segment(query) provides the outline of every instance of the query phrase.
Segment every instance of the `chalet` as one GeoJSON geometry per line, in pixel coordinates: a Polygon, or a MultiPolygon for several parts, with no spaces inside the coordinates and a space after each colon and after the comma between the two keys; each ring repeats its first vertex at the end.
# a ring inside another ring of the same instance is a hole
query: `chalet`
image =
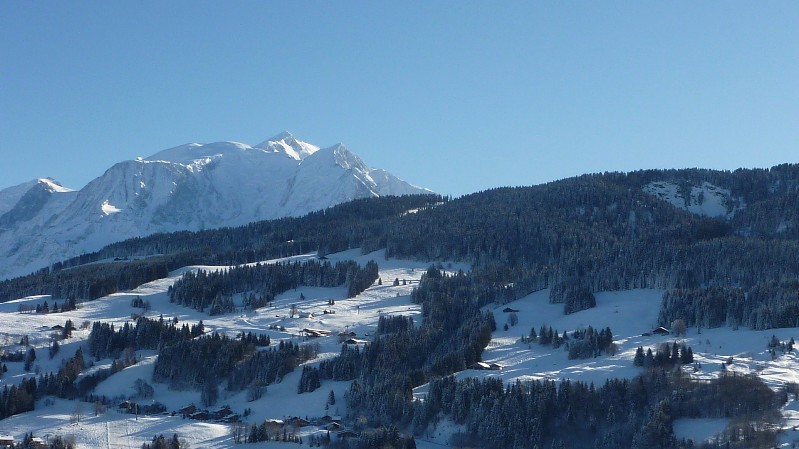
{"type": "Polygon", "coordinates": [[[203,410],[195,412],[189,415],[189,419],[190,418],[194,420],[206,420],[210,419],[210,415],[208,411],[204,410],[203,410]]]}
{"type": "Polygon", "coordinates": [[[241,419],[241,415],[237,414],[234,413],[223,418],[222,419],[221,421],[227,423],[238,423],[241,419]]]}
{"type": "Polygon", "coordinates": [[[351,331],[347,332],[341,332],[337,335],[340,337],[347,338],[351,337],[355,337],[357,335],[355,332],[351,331]]]}
{"type": "Polygon", "coordinates": [[[655,335],[669,335],[670,333],[670,331],[664,327],[662,326],[660,326],[652,331],[651,333],[655,335]]]}
{"type": "Polygon", "coordinates": [[[298,317],[301,318],[311,318],[314,316],[312,312],[302,311],[298,313],[298,317]]]}
{"type": "Polygon", "coordinates": [[[140,413],[147,415],[154,415],[162,413],[166,411],[167,409],[165,405],[159,402],[153,402],[152,404],[146,405],[140,407],[140,413]]]}
{"type": "Polygon", "coordinates": [[[268,419],[264,421],[267,432],[271,433],[275,432],[279,432],[284,426],[284,421],[275,419],[268,419]]]}
{"type": "Polygon", "coordinates": [[[9,448],[14,444],[14,438],[10,436],[0,435],[0,448],[4,449],[9,448]]]}
{"type": "Polygon", "coordinates": [[[342,425],[340,423],[336,422],[331,422],[323,426],[324,429],[328,431],[338,431],[342,429],[342,425]]]}
{"type": "Polygon", "coordinates": [[[65,328],[61,325],[55,325],[50,327],[50,330],[62,330],[65,328]]]}
{"type": "Polygon", "coordinates": [[[304,427],[310,425],[310,423],[308,420],[298,417],[293,417],[288,420],[288,424],[296,428],[299,428],[304,427]]]}
{"type": "Polygon", "coordinates": [[[319,337],[328,336],[332,333],[331,332],[326,330],[314,329],[304,328],[303,330],[302,328],[302,332],[305,336],[312,337],[319,337]]]}
{"type": "Polygon", "coordinates": [[[233,413],[229,406],[224,406],[217,409],[215,410],[210,412],[212,418],[217,419],[222,419],[228,416],[233,414],[233,413]]]}
{"type": "Polygon", "coordinates": [[[477,362],[470,366],[470,369],[479,370],[500,370],[504,367],[496,363],[477,362]]]}
{"type": "Polygon", "coordinates": [[[351,345],[355,345],[364,344],[368,343],[368,341],[359,339],[351,338],[350,338],[346,340],[345,339],[344,344],[351,345]]]}
{"type": "Polygon", "coordinates": [[[118,410],[121,412],[127,412],[131,410],[134,406],[135,405],[131,402],[126,400],[118,404],[118,410]]]}
{"type": "Polygon", "coordinates": [[[48,447],[40,437],[33,437],[30,442],[28,446],[29,449],[47,449],[48,447]]]}
{"type": "Polygon", "coordinates": [[[490,370],[491,368],[489,364],[485,362],[477,362],[470,366],[470,369],[481,370],[490,370]]]}
{"type": "Polygon", "coordinates": [[[190,415],[196,412],[198,410],[197,409],[196,405],[192,403],[193,404],[191,404],[180,409],[177,411],[183,415],[190,415]]]}
{"type": "Polygon", "coordinates": [[[519,312],[519,310],[508,307],[507,307],[502,310],[506,313],[519,312]]]}

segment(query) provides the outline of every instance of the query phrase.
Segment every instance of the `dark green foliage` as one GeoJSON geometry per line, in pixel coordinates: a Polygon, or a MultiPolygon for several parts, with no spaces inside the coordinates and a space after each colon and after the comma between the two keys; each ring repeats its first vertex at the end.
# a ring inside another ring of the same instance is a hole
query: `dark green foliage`
{"type": "Polygon", "coordinates": [[[612,355],[613,347],[613,335],[609,327],[608,327],[597,332],[593,327],[589,326],[587,329],[574,331],[568,343],[568,359],[581,359],[595,357],[604,354],[612,355]]]}
{"type": "Polygon", "coordinates": [[[569,314],[595,307],[596,301],[594,296],[589,287],[578,280],[570,280],[555,284],[550,290],[550,303],[564,303],[564,313],[569,314]]]}
{"type": "Polygon", "coordinates": [[[338,262],[334,265],[326,261],[309,260],[304,262],[246,265],[234,267],[224,270],[208,272],[201,270],[194,272],[189,271],[169,289],[169,296],[171,301],[202,311],[209,307],[209,314],[216,315],[233,311],[233,305],[231,297],[235,293],[249,292],[244,301],[246,306],[253,309],[266,304],[276,295],[300,286],[333,287],[348,285],[348,295],[355,296],[370,286],[377,277],[378,269],[377,264],[371,261],[363,268],[352,261],[338,262]]]}
{"type": "Polygon", "coordinates": [[[314,391],[320,387],[321,383],[319,371],[316,367],[304,366],[301,375],[298,388],[298,393],[301,394],[306,392],[310,392],[314,391]]]}
{"type": "Polygon", "coordinates": [[[549,447],[555,442],[564,442],[566,447],[585,447],[590,440],[589,447],[610,448],[677,448],[671,425],[674,419],[682,417],[744,417],[776,422],[783,399],[754,376],[727,375],[709,382],[697,382],[670,376],[658,369],[632,380],[609,380],[600,387],[562,379],[558,384],[551,381],[533,381],[506,386],[497,378],[455,380],[452,376],[431,382],[426,400],[415,403],[413,421],[415,429],[421,432],[440,412],[466,427],[471,440],[486,448],[549,447]],[[747,391],[736,398],[736,391],[747,391]]]}
{"type": "Polygon", "coordinates": [[[151,443],[143,443],[140,449],[181,449],[179,440],[177,434],[173,434],[172,438],[167,438],[162,435],[154,436],[151,443]]]}
{"type": "Polygon", "coordinates": [[[732,326],[744,326],[759,330],[774,328],[799,326],[799,281],[794,280],[779,282],[760,282],[747,289],[738,287],[716,286],[702,288],[670,290],[664,293],[659,316],[659,322],[668,323],[670,318],[685,316],[686,323],[691,326],[707,327],[732,326]]]}

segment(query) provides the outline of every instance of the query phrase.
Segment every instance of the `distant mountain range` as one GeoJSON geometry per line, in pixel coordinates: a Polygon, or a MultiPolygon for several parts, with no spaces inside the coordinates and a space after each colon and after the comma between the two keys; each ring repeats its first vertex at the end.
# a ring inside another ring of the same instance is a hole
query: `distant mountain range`
{"type": "Polygon", "coordinates": [[[288,133],[282,133],[255,146],[233,142],[205,144],[191,143],[162,151],[152,156],[118,163],[78,191],[67,188],[50,178],[38,179],[0,191],[0,279],[26,274],[54,263],[125,239],[158,233],[242,225],[254,221],[301,215],[358,198],[425,193],[431,192],[403,181],[384,170],[370,168],[357,156],[340,144],[325,149],[299,140],[288,133]]]}

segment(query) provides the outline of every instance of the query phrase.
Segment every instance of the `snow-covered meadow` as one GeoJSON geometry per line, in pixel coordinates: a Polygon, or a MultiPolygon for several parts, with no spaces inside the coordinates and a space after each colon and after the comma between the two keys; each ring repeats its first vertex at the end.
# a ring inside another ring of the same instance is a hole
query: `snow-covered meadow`
{"type": "MultiPolygon", "coordinates": [[[[64,359],[72,356],[88,337],[89,329],[74,330],[72,338],[62,341],[60,352],[52,360],[46,356],[54,326],[63,325],[68,318],[77,326],[84,322],[105,321],[121,325],[143,310],[131,306],[131,300],[137,296],[152,306],[144,315],[194,324],[202,320],[206,330],[235,335],[242,331],[268,334],[274,343],[281,339],[320,344],[320,356],[311,365],[340,353],[339,332],[354,331],[357,339],[369,340],[381,315],[402,314],[420,320],[421,308],[410,301],[410,292],[430,264],[426,262],[386,259],[384,251],[361,255],[359,249],[326,256],[332,261],[353,259],[362,264],[372,259],[379,264],[382,286],[377,283],[353,299],[346,299],[346,288],[301,288],[281,294],[266,308],[214,317],[170,302],[166,290],[187,270],[216,270],[224,267],[189,267],[170,273],[170,277],[145,284],[131,291],[119,293],[81,304],[77,310],[55,314],[19,313],[20,307],[62,300],[45,297],[30,297],[0,304],[0,346],[14,352],[24,334],[38,350],[33,369],[42,372],[56,371],[64,359]],[[311,339],[302,335],[303,328],[329,331],[331,335],[311,339]],[[292,306],[301,312],[312,312],[312,318],[289,317],[292,306]]],[[[501,370],[482,371],[469,369],[456,374],[460,377],[498,376],[507,382],[541,379],[572,379],[600,384],[610,377],[632,378],[642,371],[631,363],[637,347],[656,347],[659,343],[675,341],[675,336],[643,335],[655,329],[662,290],[640,290],[596,293],[598,307],[564,316],[562,304],[549,304],[546,289],[508,304],[486,306],[495,314],[498,328],[484,353],[483,360],[503,366],[501,370]],[[591,326],[597,329],[611,327],[618,350],[615,355],[569,361],[566,350],[522,342],[521,337],[543,325],[569,332],[591,326]],[[507,307],[517,310],[518,323],[503,330],[510,314],[502,311],[507,307]]],[[[185,419],[179,415],[137,416],[119,412],[113,407],[96,416],[90,403],[48,399],[38,402],[35,411],[0,420],[0,433],[18,438],[31,431],[38,436],[73,435],[81,448],[137,448],[159,433],[168,436],[176,433],[194,448],[229,448],[234,446],[231,424],[185,419]]],[[[799,363],[795,353],[781,354],[773,360],[766,344],[773,334],[783,341],[799,336],[799,328],[762,331],[690,328],[678,341],[692,347],[700,369],[685,368],[690,375],[702,378],[717,376],[731,355],[734,361],[724,369],[757,373],[774,389],[788,382],[799,382],[799,363]]],[[[268,385],[263,398],[248,403],[246,392],[231,393],[220,387],[219,405],[229,405],[234,412],[252,409],[247,423],[298,416],[307,418],[345,414],[347,382],[324,381],[321,388],[311,393],[296,394],[301,370],[296,370],[277,384],[268,385]],[[333,390],[337,404],[328,407],[327,398],[333,390]]],[[[151,381],[156,354],[140,350],[138,362],[99,384],[95,393],[112,397],[133,397],[138,378],[150,382],[155,389],[154,399],[166,405],[169,412],[200,401],[200,392],[175,391],[151,381]]],[[[681,420],[674,424],[677,435],[698,439],[710,438],[725,427],[723,420],[681,420]]],[[[442,421],[436,430],[417,440],[418,447],[444,447],[457,427],[442,421]]],[[[7,363],[9,370],[0,381],[0,385],[18,384],[27,375],[20,363],[7,363]]],[[[785,407],[785,429],[799,425],[799,406],[793,400],[785,407]]],[[[469,270],[469,265],[444,262],[446,271],[469,270]]],[[[316,426],[302,427],[299,436],[326,432],[316,426]]],[[[267,442],[247,446],[257,448],[286,447],[285,443],[267,442]]],[[[794,440],[791,429],[781,439],[786,445],[794,440]]],[[[111,365],[111,360],[98,360],[93,369],[111,365]]],[[[426,386],[417,387],[415,395],[423,400],[426,386]]],[[[291,258],[297,260],[315,258],[315,253],[291,258]]]]}

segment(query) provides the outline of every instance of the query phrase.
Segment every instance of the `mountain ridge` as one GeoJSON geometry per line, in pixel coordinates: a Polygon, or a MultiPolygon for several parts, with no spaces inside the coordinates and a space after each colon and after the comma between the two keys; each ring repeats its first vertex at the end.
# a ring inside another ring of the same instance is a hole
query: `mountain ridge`
{"type": "Polygon", "coordinates": [[[35,180],[0,191],[0,247],[8,248],[0,255],[0,279],[25,274],[64,259],[97,249],[114,242],[155,233],[205,229],[240,225],[259,220],[302,215],[353,199],[386,195],[401,195],[431,192],[401,180],[385,171],[370,168],[356,155],[340,144],[324,148],[298,140],[286,131],[255,146],[236,142],[218,142],[209,144],[189,143],[157,152],[150,157],[124,161],[115,164],[80,190],[72,191],[51,180],[35,180]]]}

